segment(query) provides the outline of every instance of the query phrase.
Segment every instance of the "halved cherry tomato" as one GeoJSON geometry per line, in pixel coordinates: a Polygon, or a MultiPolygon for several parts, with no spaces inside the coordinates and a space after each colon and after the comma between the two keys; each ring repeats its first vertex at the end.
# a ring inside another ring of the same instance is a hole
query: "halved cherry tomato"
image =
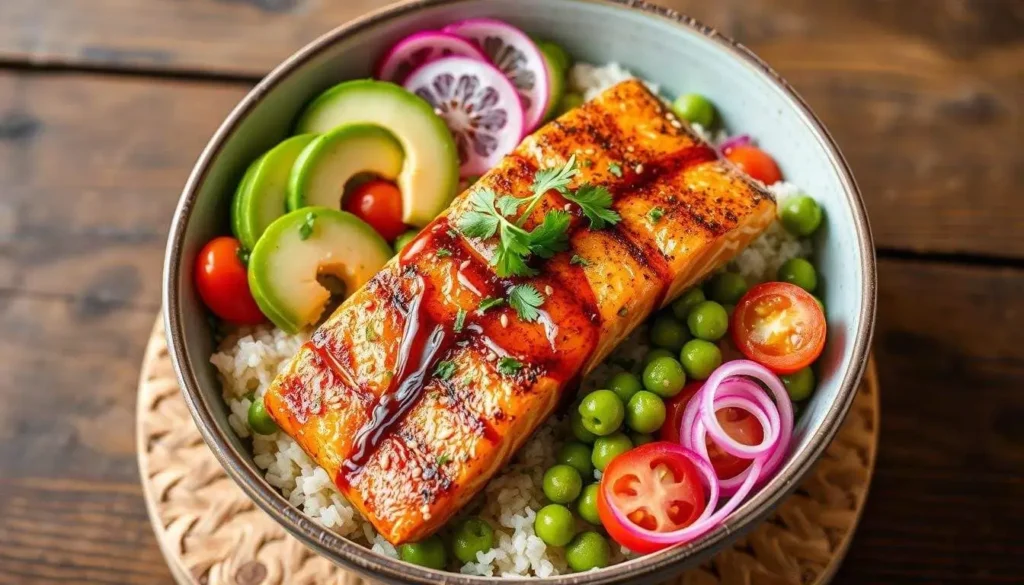
{"type": "MultiPolygon", "coordinates": [[[[724,431],[736,440],[749,445],[759,444],[763,439],[763,429],[754,417],[742,409],[726,408],[717,411],[716,416],[724,431]]],[[[703,385],[703,381],[690,382],[677,396],[666,402],[667,415],[665,422],[657,434],[661,440],[681,444],[680,429],[685,410],[690,400],[703,385]]],[[[711,464],[720,480],[736,476],[750,465],[751,461],[722,451],[713,441],[707,438],[706,443],[711,464]]]]}
{"type": "Polygon", "coordinates": [[[247,270],[239,256],[241,245],[237,239],[225,236],[214,238],[202,248],[197,258],[195,268],[195,282],[201,298],[206,305],[216,316],[230,323],[242,325],[251,325],[263,323],[266,319],[253,298],[249,288],[247,270]]]}
{"type": "Polygon", "coordinates": [[[799,287],[788,283],[770,282],[754,286],[741,298],[734,311],[730,328],[735,345],[748,358],[780,374],[793,373],[811,364],[822,352],[826,336],[826,322],[824,314],[814,297],[799,287]]]}
{"type": "Polygon", "coordinates": [[[603,473],[598,494],[598,512],[602,523],[610,536],[621,545],[639,553],[653,552],[668,546],[646,540],[639,528],[657,532],[670,532],[689,526],[703,513],[707,499],[700,472],[687,456],[680,452],[681,446],[663,441],[641,445],[614,458],[603,473]],[[620,522],[611,511],[612,505],[628,518],[628,523],[620,522]]]}
{"type": "Polygon", "coordinates": [[[771,185],[783,179],[781,173],[774,159],[762,150],[753,146],[745,145],[732,147],[724,156],[750,176],[762,182],[766,185],[771,185]]]}
{"type": "Polygon", "coordinates": [[[388,181],[380,179],[374,179],[360,185],[344,198],[343,209],[355,215],[367,223],[387,240],[392,241],[410,228],[402,222],[402,201],[400,189],[394,184],[388,181]]]}

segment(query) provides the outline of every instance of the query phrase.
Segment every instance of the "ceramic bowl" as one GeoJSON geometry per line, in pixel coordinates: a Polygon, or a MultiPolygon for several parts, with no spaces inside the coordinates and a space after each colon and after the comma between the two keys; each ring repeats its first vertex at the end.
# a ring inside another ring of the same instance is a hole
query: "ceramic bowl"
{"type": "MultiPolygon", "coordinates": [[[[816,263],[823,283],[830,333],[820,365],[820,385],[796,427],[792,453],[774,477],[717,528],[694,542],[597,571],[544,579],[547,584],[651,583],[678,573],[722,548],[764,519],[799,482],[834,436],[851,403],[868,356],[875,311],[875,260],[870,232],[861,197],[845,161],[823,125],[784,80],[746,48],[685,16],[634,0],[419,0],[398,4],[343,25],[309,44],[278,66],[247,95],[223,123],[201,155],[182,194],[169,237],[164,278],[164,303],[171,354],[196,425],[228,473],[261,508],[301,541],[332,561],[384,582],[481,584],[494,581],[425,569],[382,556],[334,534],[303,515],[266,481],[252,460],[248,446],[231,431],[215,371],[208,360],[213,349],[207,316],[195,293],[191,269],[199,248],[213,236],[228,232],[229,200],[247,164],[288,134],[301,108],[320,92],[339,81],[369,76],[374,62],[389,46],[411,33],[472,17],[494,17],[513,23],[529,33],[561,44],[577,59],[593,63],[617,61],[640,76],[660,83],[664,94],[698,91],[713,100],[727,129],[751,134],[777,159],[785,176],[820,201],[827,214],[823,229],[817,233],[816,263]]],[[[503,583],[534,582],[538,579],[503,580],[503,583]]]]}

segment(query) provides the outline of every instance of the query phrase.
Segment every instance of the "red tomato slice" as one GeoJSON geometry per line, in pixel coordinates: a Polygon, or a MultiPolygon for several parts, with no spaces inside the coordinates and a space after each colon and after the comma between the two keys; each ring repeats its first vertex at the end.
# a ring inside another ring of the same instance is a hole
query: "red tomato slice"
{"type": "MultiPolygon", "coordinates": [[[[763,439],[763,430],[757,420],[747,412],[741,409],[726,408],[718,411],[716,416],[724,431],[736,440],[749,445],[759,444],[763,439]]],[[[703,385],[703,381],[690,382],[677,396],[666,402],[666,419],[658,434],[660,440],[682,444],[679,432],[686,407],[693,396],[703,385]]],[[[711,465],[720,479],[727,479],[737,475],[749,466],[750,461],[722,451],[713,441],[707,439],[706,444],[711,465]]]]}
{"type": "Polygon", "coordinates": [[[234,238],[225,236],[213,239],[202,248],[196,261],[195,270],[195,280],[198,291],[204,303],[214,314],[225,321],[235,324],[250,325],[263,323],[266,319],[253,298],[248,285],[247,269],[239,257],[240,243],[234,238]]]}
{"type": "Polygon", "coordinates": [[[771,185],[783,179],[781,173],[774,159],[762,150],[753,146],[745,145],[739,145],[728,150],[725,157],[750,176],[762,182],[766,185],[771,185]]]}
{"type": "Polygon", "coordinates": [[[793,373],[809,365],[817,359],[823,350],[826,336],[826,320],[821,308],[810,294],[793,284],[778,282],[768,282],[753,287],[741,298],[734,311],[730,328],[735,345],[748,358],[780,374],[793,373]]]}
{"type": "Polygon", "coordinates": [[[643,445],[626,452],[613,459],[602,475],[598,499],[598,512],[603,525],[613,539],[621,545],[639,553],[647,553],[662,549],[668,545],[650,542],[637,528],[658,532],[671,532],[692,524],[703,512],[706,505],[706,495],[699,471],[677,444],[660,441],[643,445]],[[629,519],[627,523],[620,522],[611,511],[612,505],[629,519]]]}
{"type": "Polygon", "coordinates": [[[402,221],[402,201],[400,189],[393,183],[380,179],[375,179],[358,186],[344,198],[343,209],[355,215],[370,225],[388,241],[392,241],[409,229],[402,221]]]}

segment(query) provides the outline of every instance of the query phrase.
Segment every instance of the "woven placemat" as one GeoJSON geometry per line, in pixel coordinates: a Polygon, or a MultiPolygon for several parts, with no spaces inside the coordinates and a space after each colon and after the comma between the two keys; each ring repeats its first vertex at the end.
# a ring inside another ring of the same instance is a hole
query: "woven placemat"
{"type": "MultiPolygon", "coordinates": [[[[145,353],[138,392],[137,429],[137,452],[147,506],[160,547],[176,580],[182,585],[370,585],[365,580],[338,567],[307,549],[262,512],[226,475],[196,429],[182,397],[167,350],[162,324],[158,319],[145,353]]],[[[813,472],[772,517],[740,541],[699,568],[688,571],[674,582],[679,585],[801,585],[828,583],[845,554],[862,511],[875,462],[879,422],[878,386],[874,363],[870,363],[847,420],[813,472]]]]}

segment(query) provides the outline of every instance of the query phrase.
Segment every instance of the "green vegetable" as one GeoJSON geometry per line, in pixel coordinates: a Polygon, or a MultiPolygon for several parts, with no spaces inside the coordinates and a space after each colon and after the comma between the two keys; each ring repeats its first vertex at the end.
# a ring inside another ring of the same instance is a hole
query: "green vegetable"
{"type": "Polygon", "coordinates": [[[500,373],[507,376],[512,376],[518,373],[522,369],[523,365],[522,363],[515,359],[510,357],[502,357],[498,363],[497,368],[500,373]]]}
{"type": "Polygon", "coordinates": [[[567,507],[559,504],[550,504],[538,510],[534,525],[535,533],[547,544],[553,546],[564,546],[571,541],[575,531],[572,513],[567,507]]]}
{"type": "Polygon", "coordinates": [[[634,447],[628,436],[621,432],[617,432],[608,436],[598,437],[595,442],[594,449],[592,455],[592,462],[597,469],[603,471],[612,460],[619,455],[628,451],[634,447]]]}
{"type": "Polygon", "coordinates": [[[448,380],[454,375],[456,368],[455,362],[450,361],[441,361],[437,363],[433,374],[442,380],[448,380]]]}
{"type": "Polygon", "coordinates": [[[393,247],[396,253],[399,253],[417,236],[419,232],[414,230],[410,230],[398,236],[393,243],[393,247]]]}
{"type": "Polygon", "coordinates": [[[557,456],[557,460],[560,464],[564,464],[575,468],[583,478],[589,478],[593,476],[593,467],[591,461],[592,448],[585,444],[580,442],[571,441],[566,443],[560,450],[557,456]]]}
{"type": "Polygon", "coordinates": [[[630,433],[629,436],[631,441],[635,447],[638,447],[645,444],[650,443],[655,441],[655,437],[653,435],[645,433],[630,433]]]}
{"type": "Polygon", "coordinates": [[[685,326],[670,314],[663,313],[656,316],[651,324],[650,331],[650,340],[653,345],[674,351],[679,351],[690,337],[685,326]]]}
{"type": "Polygon", "coordinates": [[[618,430],[624,418],[624,406],[622,400],[613,392],[609,390],[596,390],[583,398],[578,409],[581,415],[584,428],[595,435],[600,436],[608,435],[618,430]]]}
{"type": "Polygon", "coordinates": [[[489,297],[489,298],[482,299],[478,306],[476,311],[478,315],[482,315],[491,308],[499,307],[505,304],[505,299],[489,297]]]}
{"type": "Polygon", "coordinates": [[[656,348],[647,352],[644,359],[644,365],[645,367],[658,358],[666,357],[674,359],[675,355],[673,352],[663,348],[656,348]]]}
{"type": "Polygon", "coordinates": [[[572,58],[564,48],[557,44],[549,41],[537,41],[538,48],[547,54],[563,71],[567,71],[572,64],[572,58]]]}
{"type": "Polygon", "coordinates": [[[543,303],[545,298],[534,286],[527,284],[519,284],[512,287],[510,291],[508,300],[509,304],[517,313],[522,321],[532,322],[536,321],[540,318],[540,313],[538,309],[543,303]]]}
{"type": "Polygon", "coordinates": [[[786,199],[779,208],[778,213],[784,227],[791,233],[797,236],[810,236],[819,228],[822,218],[822,212],[820,207],[814,199],[806,195],[798,195],[786,199]]]}
{"type": "Polygon", "coordinates": [[[662,399],[657,395],[648,391],[639,391],[629,401],[626,408],[626,423],[629,428],[640,433],[651,433],[660,428],[666,419],[666,407],[662,399]]]}
{"type": "Polygon", "coordinates": [[[570,265],[575,265],[584,267],[590,265],[590,262],[583,257],[575,254],[570,258],[570,265]]]}
{"type": "Polygon", "coordinates": [[[453,325],[453,332],[458,333],[462,331],[465,325],[465,320],[467,316],[467,312],[463,309],[459,308],[457,312],[455,321],[453,325]]]}
{"type": "Polygon", "coordinates": [[[610,546],[607,540],[598,533],[593,531],[588,531],[577,536],[566,546],[566,560],[572,570],[577,572],[581,572],[608,566],[610,553],[610,546]]]}
{"type": "Polygon", "coordinates": [[[816,382],[814,374],[810,367],[806,367],[792,374],[780,376],[792,401],[797,402],[808,399],[812,394],[815,388],[816,382]]]}
{"type": "Polygon", "coordinates": [[[749,288],[744,277],[736,273],[728,272],[723,272],[714,276],[710,281],[708,285],[708,293],[711,299],[723,305],[736,305],[749,288]]]}
{"type": "Polygon", "coordinates": [[[793,258],[783,263],[779,268],[777,276],[780,281],[793,284],[809,292],[813,292],[817,287],[817,276],[816,271],[811,263],[802,258],[793,258]]]}
{"type": "Polygon", "coordinates": [[[403,544],[398,547],[398,552],[401,560],[417,565],[439,570],[444,569],[447,563],[447,557],[444,546],[440,538],[435,535],[416,543],[403,544]]]}
{"type": "Polygon", "coordinates": [[[686,320],[691,310],[700,303],[706,300],[705,294],[701,287],[694,287],[687,291],[673,302],[671,306],[672,311],[676,318],[682,321],[686,320]]]}
{"type": "Polygon", "coordinates": [[[728,314],[722,305],[713,301],[704,301],[693,308],[686,320],[690,331],[695,337],[709,341],[716,341],[725,335],[728,329],[728,314]]]}
{"type": "Polygon", "coordinates": [[[494,529],[486,522],[477,518],[470,518],[459,524],[454,533],[452,540],[452,547],[454,555],[463,563],[476,562],[477,553],[487,551],[494,547],[494,529]]]}
{"type": "Polygon", "coordinates": [[[710,128],[715,119],[715,110],[713,105],[703,96],[699,94],[685,94],[680,96],[673,102],[672,107],[677,116],[691,123],[698,124],[705,128],[710,128]]]}
{"type": "Polygon", "coordinates": [[[550,468],[544,473],[542,486],[545,496],[554,503],[567,504],[576,499],[582,488],[582,479],[578,469],[566,464],[559,464],[550,468]]]}
{"type": "Polygon", "coordinates": [[[622,168],[620,164],[614,161],[610,161],[608,164],[608,171],[613,175],[619,178],[623,176],[622,168]]]}
{"type": "Polygon", "coordinates": [[[634,375],[628,372],[621,372],[612,377],[608,384],[609,389],[615,393],[624,403],[628,402],[631,397],[643,388],[639,379],[634,375]]]}
{"type": "Polygon", "coordinates": [[[585,184],[580,186],[576,192],[565,190],[561,192],[564,198],[580,206],[582,212],[589,219],[589,228],[597,230],[602,229],[608,225],[614,225],[621,221],[620,215],[615,211],[611,209],[612,201],[612,194],[604,187],[585,184]]]}
{"type": "Polygon", "coordinates": [[[645,388],[663,398],[671,398],[680,392],[686,383],[686,374],[680,362],[671,357],[659,357],[648,364],[645,368],[643,374],[643,380],[645,388]]]}
{"type": "Polygon", "coordinates": [[[559,115],[583,105],[584,101],[584,97],[581,94],[572,92],[566,92],[560,100],[558,109],[559,115]]]}
{"type": "Polygon", "coordinates": [[[681,351],[680,361],[688,377],[695,380],[706,380],[714,370],[722,364],[722,352],[716,344],[702,339],[695,339],[686,343],[681,351]]]}
{"type": "Polygon", "coordinates": [[[570,424],[573,435],[575,438],[584,443],[592,444],[598,436],[586,429],[583,423],[582,416],[577,405],[570,409],[570,424]]]}
{"type": "Polygon", "coordinates": [[[263,399],[255,398],[252,402],[248,410],[247,417],[249,426],[255,433],[263,435],[269,435],[278,431],[278,426],[266,410],[263,399]]]}
{"type": "Polygon", "coordinates": [[[660,207],[652,207],[646,215],[646,219],[653,225],[658,223],[665,214],[665,210],[660,207]]]}
{"type": "Polygon", "coordinates": [[[584,487],[576,505],[577,512],[582,519],[592,524],[600,526],[601,522],[598,514],[597,503],[599,488],[599,483],[593,483],[584,487]]]}

